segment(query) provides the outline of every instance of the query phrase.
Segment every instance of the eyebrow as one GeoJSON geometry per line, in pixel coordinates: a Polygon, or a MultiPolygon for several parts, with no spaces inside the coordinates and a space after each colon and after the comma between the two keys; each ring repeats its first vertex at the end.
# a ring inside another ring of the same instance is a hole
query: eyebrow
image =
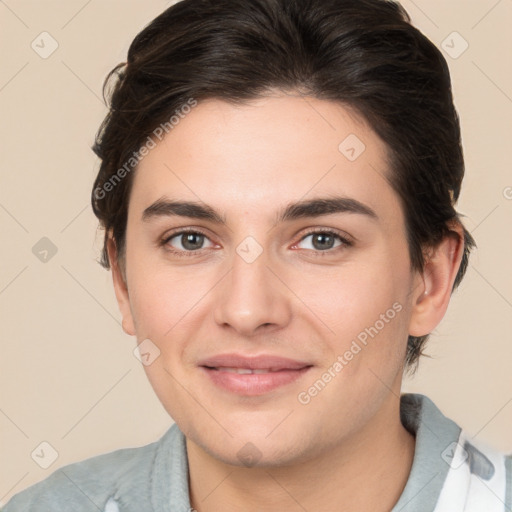
{"type": "MultiPolygon", "coordinates": [[[[352,198],[335,196],[337,197],[330,197],[305,200],[289,204],[276,215],[276,223],[284,222],[302,218],[309,218],[342,213],[360,214],[366,216],[372,220],[378,220],[378,216],[372,208],[352,198]]],[[[226,225],[226,218],[210,206],[200,202],[171,200],[166,198],[160,198],[144,210],[142,217],[142,221],[148,221],[152,218],[174,216],[178,216],[206,220],[219,224],[226,225]]]]}

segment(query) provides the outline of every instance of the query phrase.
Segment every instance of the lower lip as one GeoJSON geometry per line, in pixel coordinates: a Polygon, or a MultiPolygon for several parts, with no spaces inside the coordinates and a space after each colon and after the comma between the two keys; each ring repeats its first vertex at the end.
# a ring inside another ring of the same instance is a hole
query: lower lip
{"type": "Polygon", "coordinates": [[[264,394],[284,385],[292,383],[304,375],[312,367],[306,367],[296,370],[282,370],[273,372],[257,374],[241,374],[230,372],[226,372],[205,367],[201,367],[207,374],[214,384],[228,391],[242,395],[253,396],[264,394]]]}

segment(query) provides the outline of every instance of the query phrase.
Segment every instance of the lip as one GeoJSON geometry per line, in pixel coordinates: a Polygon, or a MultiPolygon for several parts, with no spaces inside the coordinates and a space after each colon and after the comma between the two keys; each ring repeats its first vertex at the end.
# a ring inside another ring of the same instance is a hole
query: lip
{"type": "Polygon", "coordinates": [[[251,357],[244,356],[237,354],[222,354],[201,361],[199,365],[201,369],[216,386],[233,393],[248,396],[255,396],[264,394],[295,381],[307,373],[312,366],[310,363],[272,355],[262,355],[251,357]],[[237,369],[270,370],[265,373],[254,373],[240,374],[224,369],[237,369]]]}
{"type": "Polygon", "coordinates": [[[215,368],[221,367],[234,368],[262,369],[281,370],[298,370],[311,365],[311,363],[295,360],[289,358],[265,354],[254,356],[244,356],[240,354],[232,353],[221,354],[207,358],[199,362],[199,366],[215,368]]]}

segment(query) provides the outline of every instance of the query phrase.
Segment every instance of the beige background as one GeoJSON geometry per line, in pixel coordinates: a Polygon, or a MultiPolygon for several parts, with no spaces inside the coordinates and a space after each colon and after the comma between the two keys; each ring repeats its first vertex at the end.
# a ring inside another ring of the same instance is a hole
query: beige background
{"type": "MultiPolygon", "coordinates": [[[[109,274],[96,263],[100,246],[89,201],[90,191],[98,163],[89,147],[106,110],[101,99],[101,84],[106,73],[124,57],[135,34],[170,3],[159,0],[130,1],[112,0],[0,0],[0,36],[3,49],[0,68],[1,160],[0,218],[2,233],[2,263],[0,267],[1,347],[0,388],[0,432],[1,440],[0,503],[65,464],[119,448],[146,444],[160,437],[172,421],[158,402],[133,351],[136,340],[123,334],[109,274]],[[43,237],[48,237],[58,250],[42,263],[31,249],[43,237]],[[33,40],[39,53],[52,49],[49,37],[38,35],[46,31],[59,43],[56,52],[44,59],[30,47],[33,40]],[[38,466],[51,457],[51,449],[39,443],[48,442],[59,456],[47,470],[38,466]]],[[[470,46],[456,59],[444,53],[451,68],[456,103],[461,119],[468,172],[459,207],[479,245],[462,286],[428,348],[432,359],[424,359],[416,378],[405,383],[405,390],[426,393],[448,415],[479,440],[505,451],[512,452],[512,274],[509,267],[512,260],[512,172],[512,123],[512,0],[458,0],[403,0],[414,23],[441,48],[445,39],[452,53],[462,50],[464,42],[451,32],[457,31],[470,46]]]]}

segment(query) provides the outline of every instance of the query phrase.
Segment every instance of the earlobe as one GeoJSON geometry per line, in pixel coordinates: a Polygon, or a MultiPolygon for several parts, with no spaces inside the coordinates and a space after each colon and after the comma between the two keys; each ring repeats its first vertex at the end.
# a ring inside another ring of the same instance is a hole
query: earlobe
{"type": "Polygon", "coordinates": [[[432,332],[439,324],[444,316],[449,303],[454,283],[462,259],[464,248],[464,237],[461,224],[451,225],[451,231],[425,258],[425,264],[422,274],[418,276],[412,307],[412,313],[409,328],[409,334],[417,337],[426,335],[432,332]]]}
{"type": "Polygon", "coordinates": [[[120,267],[115,241],[112,236],[109,236],[107,247],[110,265],[111,266],[114,289],[119,308],[122,316],[122,328],[126,334],[134,336],[135,332],[133,317],[131,312],[128,288],[127,286],[126,279],[120,267]]]}

